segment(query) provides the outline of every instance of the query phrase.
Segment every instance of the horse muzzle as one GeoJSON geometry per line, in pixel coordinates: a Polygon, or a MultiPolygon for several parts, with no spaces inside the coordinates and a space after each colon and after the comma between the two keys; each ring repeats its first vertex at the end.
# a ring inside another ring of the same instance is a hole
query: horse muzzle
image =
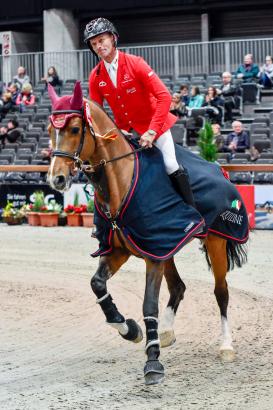
{"type": "Polygon", "coordinates": [[[57,175],[52,178],[50,178],[50,184],[53,189],[60,191],[65,191],[69,189],[71,185],[71,182],[69,177],[68,179],[62,174],[58,175],[57,175]]]}

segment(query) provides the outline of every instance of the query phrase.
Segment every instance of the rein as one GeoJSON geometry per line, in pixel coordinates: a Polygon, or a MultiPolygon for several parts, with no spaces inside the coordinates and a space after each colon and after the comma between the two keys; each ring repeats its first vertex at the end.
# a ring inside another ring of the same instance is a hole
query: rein
{"type": "MultiPolygon", "coordinates": [[[[105,166],[108,163],[114,162],[121,159],[134,154],[143,150],[146,147],[141,147],[130,152],[113,158],[109,160],[102,159],[99,163],[92,165],[85,165],[80,157],[80,156],[84,143],[86,128],[86,124],[84,116],[83,110],[57,110],[52,112],[53,115],[65,114],[69,114],[74,113],[81,116],[82,122],[82,130],[80,142],[76,152],[73,154],[65,151],[59,150],[54,150],[52,154],[53,157],[63,157],[68,158],[73,160],[75,164],[78,169],[84,172],[90,172],[91,170],[101,166],[105,166]]],[[[96,134],[91,124],[88,123],[89,128],[92,136],[96,143],[96,134]]]]}

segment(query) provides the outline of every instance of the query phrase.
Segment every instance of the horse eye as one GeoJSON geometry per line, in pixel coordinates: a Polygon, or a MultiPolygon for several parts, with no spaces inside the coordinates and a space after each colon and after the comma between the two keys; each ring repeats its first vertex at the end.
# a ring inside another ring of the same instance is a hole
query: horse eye
{"type": "Polygon", "coordinates": [[[71,133],[74,134],[78,134],[80,129],[79,127],[74,127],[71,129],[71,133]]]}

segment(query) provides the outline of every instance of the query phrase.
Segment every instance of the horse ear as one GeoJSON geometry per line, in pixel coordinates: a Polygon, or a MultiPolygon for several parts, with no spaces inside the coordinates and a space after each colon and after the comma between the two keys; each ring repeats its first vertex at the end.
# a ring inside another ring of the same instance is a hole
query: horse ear
{"type": "Polygon", "coordinates": [[[72,95],[71,102],[71,109],[76,110],[81,110],[83,103],[83,94],[80,81],[76,81],[74,88],[73,97],[72,95]]]}
{"type": "Polygon", "coordinates": [[[56,104],[56,103],[59,99],[58,95],[57,95],[55,90],[53,86],[50,86],[52,85],[48,83],[48,94],[51,100],[53,110],[54,108],[56,104]]]}

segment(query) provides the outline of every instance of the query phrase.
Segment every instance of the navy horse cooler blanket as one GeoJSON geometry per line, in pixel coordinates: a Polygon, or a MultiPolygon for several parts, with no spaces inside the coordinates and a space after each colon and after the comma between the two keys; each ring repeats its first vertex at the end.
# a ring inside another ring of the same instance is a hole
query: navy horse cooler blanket
{"type": "MultiPolygon", "coordinates": [[[[181,197],[175,190],[166,172],[161,152],[155,147],[135,154],[134,174],[130,189],[115,222],[133,248],[137,250],[142,256],[155,260],[167,260],[177,252],[194,237],[204,238],[210,232],[226,239],[245,244],[248,238],[248,216],[243,202],[235,186],[225,178],[219,165],[208,162],[180,146],[176,145],[176,156],[178,161],[188,172],[197,210],[186,204],[181,197]]],[[[113,226],[98,203],[95,196],[95,210],[94,222],[97,228],[97,237],[99,241],[99,249],[91,255],[94,257],[111,253],[112,247],[113,226]]]]}

